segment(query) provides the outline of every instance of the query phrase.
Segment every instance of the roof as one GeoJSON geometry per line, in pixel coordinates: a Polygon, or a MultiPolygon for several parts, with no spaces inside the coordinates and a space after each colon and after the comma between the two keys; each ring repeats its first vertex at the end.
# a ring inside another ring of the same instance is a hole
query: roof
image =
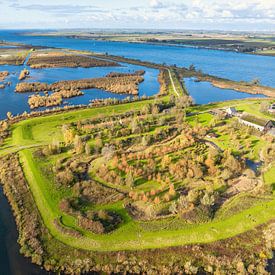
{"type": "Polygon", "coordinates": [[[271,120],[269,120],[266,124],[266,125],[270,123],[271,123],[274,128],[275,126],[275,121],[271,120]]]}
{"type": "Polygon", "coordinates": [[[266,124],[270,121],[260,118],[250,115],[243,115],[241,118],[246,121],[252,123],[263,127],[267,125],[266,124]]]}
{"type": "Polygon", "coordinates": [[[267,132],[269,135],[275,136],[275,128],[273,128],[267,132]]]}
{"type": "Polygon", "coordinates": [[[236,108],[234,107],[230,107],[228,108],[227,109],[227,110],[233,112],[237,112],[236,108]]]}

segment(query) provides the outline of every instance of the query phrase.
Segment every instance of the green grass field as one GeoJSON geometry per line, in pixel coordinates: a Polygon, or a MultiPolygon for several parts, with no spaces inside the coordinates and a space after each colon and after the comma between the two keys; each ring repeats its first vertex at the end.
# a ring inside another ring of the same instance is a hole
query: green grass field
{"type": "MultiPolygon", "coordinates": [[[[237,235],[253,228],[258,225],[265,223],[274,218],[275,196],[270,200],[258,203],[254,205],[250,208],[229,216],[224,215],[224,218],[217,219],[203,224],[185,224],[181,228],[176,230],[172,228],[163,228],[162,225],[165,221],[153,221],[163,230],[152,231],[141,223],[130,218],[120,203],[103,206],[109,209],[114,209],[120,213],[124,217],[124,222],[118,229],[111,233],[106,235],[96,235],[77,227],[75,218],[64,214],[59,210],[58,203],[60,199],[70,196],[70,190],[57,189],[51,179],[46,177],[42,170],[47,167],[47,163],[43,163],[37,162],[33,155],[34,148],[41,145],[50,143],[55,139],[62,140],[61,127],[63,124],[94,117],[98,115],[110,115],[114,113],[121,113],[130,110],[138,110],[151,101],[140,102],[104,107],[72,111],[60,114],[30,119],[18,123],[12,126],[12,136],[6,143],[4,148],[0,149],[0,156],[12,152],[19,151],[20,159],[27,181],[43,220],[52,235],[57,239],[66,244],[76,248],[99,251],[136,250],[150,248],[157,248],[182,245],[196,243],[205,243],[227,238],[237,235]],[[64,225],[79,230],[84,236],[80,238],[74,238],[59,231],[54,224],[54,219],[61,217],[64,225]]],[[[242,101],[227,102],[214,104],[207,106],[192,107],[192,111],[204,112],[211,109],[223,106],[237,106],[241,109],[246,109],[254,113],[259,115],[257,101],[250,100],[246,102],[242,101]]],[[[274,185],[275,173],[274,165],[264,175],[265,184],[274,185]]],[[[196,118],[201,124],[208,124],[213,115],[206,113],[202,113],[196,118]]],[[[189,117],[190,123],[194,123],[194,117],[189,117]]]]}

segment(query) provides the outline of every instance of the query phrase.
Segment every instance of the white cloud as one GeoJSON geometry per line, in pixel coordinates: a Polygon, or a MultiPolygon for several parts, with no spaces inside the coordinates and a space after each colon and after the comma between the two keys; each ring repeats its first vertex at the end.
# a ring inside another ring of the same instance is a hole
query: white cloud
{"type": "Polygon", "coordinates": [[[158,8],[163,8],[164,7],[164,3],[163,5],[162,1],[158,0],[150,0],[150,3],[149,4],[151,8],[160,9],[158,8]]]}
{"type": "Polygon", "coordinates": [[[47,3],[40,3],[34,0],[29,1],[25,0],[20,1],[14,0],[2,0],[0,11],[0,24],[13,24],[25,22],[22,27],[29,24],[37,28],[41,27],[41,21],[45,21],[42,26],[56,22],[57,27],[61,27],[65,21],[68,26],[75,27],[88,27],[94,25],[101,27],[152,27],[156,28],[160,27],[171,28],[205,28],[212,24],[214,28],[225,26],[236,26],[243,29],[255,27],[259,27],[264,28],[264,24],[270,29],[275,29],[275,9],[274,0],[167,0],[140,0],[138,6],[133,5],[134,1],[129,0],[125,2],[121,0],[103,1],[78,0],[77,2],[71,0],[64,2],[64,0],[48,0],[47,3]],[[12,18],[13,22],[9,22],[12,18]]]}

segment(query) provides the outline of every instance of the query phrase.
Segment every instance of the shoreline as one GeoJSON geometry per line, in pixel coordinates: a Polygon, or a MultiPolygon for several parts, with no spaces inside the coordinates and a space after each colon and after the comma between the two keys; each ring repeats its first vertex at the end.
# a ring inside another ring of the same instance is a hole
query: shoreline
{"type": "Polygon", "coordinates": [[[30,36],[36,37],[34,36],[51,37],[61,37],[74,39],[87,40],[103,41],[108,42],[125,43],[140,44],[144,44],[161,46],[174,47],[183,48],[187,48],[200,49],[217,51],[230,52],[239,54],[243,54],[260,56],[275,57],[275,52],[274,54],[270,54],[258,53],[257,51],[249,52],[242,52],[237,50],[222,48],[218,48],[207,46],[196,46],[188,44],[174,43],[159,42],[135,41],[125,40],[125,41],[113,39],[108,39],[100,38],[85,36],[70,35],[54,34],[26,34],[24,33],[19,35],[24,36],[30,36]]]}
{"type": "Polygon", "coordinates": [[[1,233],[1,238],[4,242],[2,252],[5,256],[4,257],[8,261],[8,265],[6,267],[5,271],[5,275],[24,275],[28,274],[39,275],[49,275],[49,273],[45,271],[38,266],[32,263],[30,259],[20,254],[20,247],[17,241],[18,239],[18,231],[17,227],[15,223],[15,217],[14,217],[11,209],[11,205],[7,198],[3,192],[3,188],[0,184],[0,200],[1,204],[0,217],[0,223],[3,223],[4,227],[3,233],[1,233]]]}

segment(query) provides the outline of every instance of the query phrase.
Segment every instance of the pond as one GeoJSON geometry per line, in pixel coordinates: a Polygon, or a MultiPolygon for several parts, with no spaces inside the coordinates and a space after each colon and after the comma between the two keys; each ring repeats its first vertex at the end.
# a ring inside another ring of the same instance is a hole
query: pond
{"type": "Polygon", "coordinates": [[[236,91],[228,89],[223,89],[215,87],[209,82],[202,81],[200,82],[196,81],[196,78],[184,78],[185,85],[190,95],[191,95],[194,100],[196,104],[206,104],[214,102],[218,102],[222,101],[238,99],[249,98],[263,98],[266,96],[262,95],[255,95],[236,91]]]}
{"type": "MultiPolygon", "coordinates": [[[[27,93],[23,94],[16,93],[14,92],[21,70],[25,67],[30,71],[30,77],[25,80],[27,82],[45,82],[50,84],[57,81],[68,80],[76,80],[86,78],[94,78],[103,77],[112,72],[131,73],[138,70],[145,70],[144,81],[139,86],[139,96],[151,96],[159,92],[159,85],[158,78],[159,70],[147,68],[140,66],[122,63],[121,66],[115,67],[78,68],[60,68],[38,69],[31,69],[27,66],[12,66],[7,65],[3,66],[0,65],[0,71],[9,71],[11,75],[6,78],[5,82],[11,82],[10,86],[7,85],[4,89],[0,89],[0,119],[6,118],[7,112],[11,112],[14,115],[23,113],[25,111],[29,112],[31,111],[28,104],[28,98],[31,94],[27,93]]],[[[130,95],[116,94],[97,89],[92,89],[90,90],[83,90],[84,94],[85,95],[65,100],[67,105],[88,104],[91,100],[98,99],[103,99],[110,98],[123,99],[130,95]]],[[[44,108],[36,109],[37,110],[41,110],[44,108]]]]}

